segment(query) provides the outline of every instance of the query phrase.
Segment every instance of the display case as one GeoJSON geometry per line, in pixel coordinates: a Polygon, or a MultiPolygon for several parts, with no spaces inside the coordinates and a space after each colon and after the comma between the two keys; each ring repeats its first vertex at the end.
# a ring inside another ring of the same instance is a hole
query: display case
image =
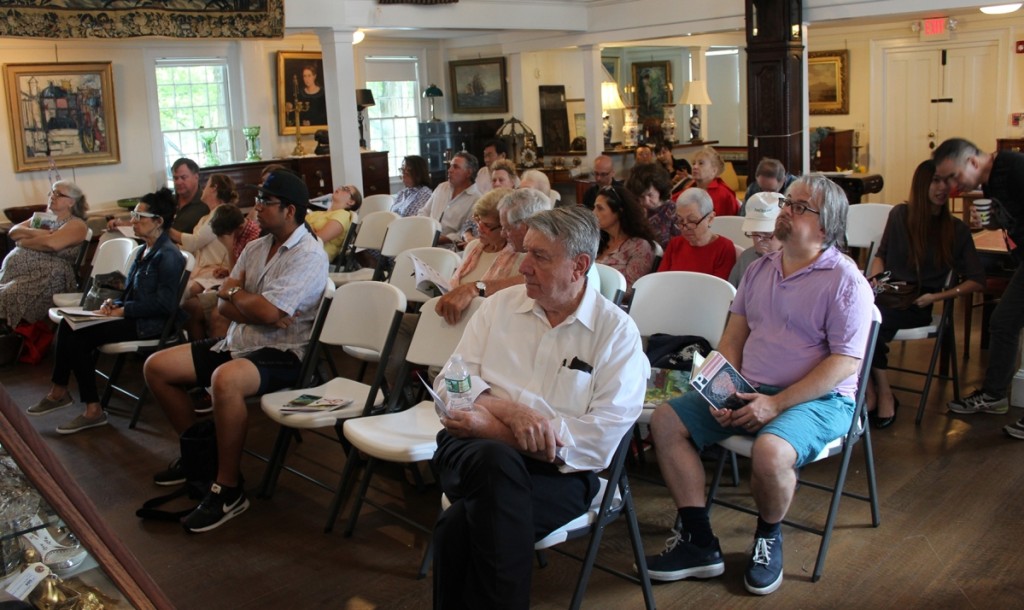
{"type": "Polygon", "coordinates": [[[174,608],[134,556],[106,524],[92,503],[46,445],[4,388],[0,386],[0,541],[0,608],[38,608],[42,610],[109,610],[125,608],[152,609],[174,608]]]}

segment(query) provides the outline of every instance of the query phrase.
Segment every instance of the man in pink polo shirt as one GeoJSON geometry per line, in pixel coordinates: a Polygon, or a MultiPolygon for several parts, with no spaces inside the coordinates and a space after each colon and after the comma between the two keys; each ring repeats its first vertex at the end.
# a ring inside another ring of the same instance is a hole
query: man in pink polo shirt
{"type": "Polygon", "coordinates": [[[845,234],[848,204],[844,191],[821,174],[803,177],[793,184],[776,221],[774,234],[783,248],[753,261],[745,271],[718,349],[759,391],[736,396],[748,402],[740,408],[713,410],[697,392],[690,392],[658,407],[651,422],[660,468],[677,507],[683,527],[660,554],[646,559],[652,580],[671,581],[689,577],[710,578],[725,572],[719,541],[713,534],[705,506],[705,475],[698,451],[736,433],[754,436],[751,489],[759,511],[752,555],[743,581],[748,592],[767,595],[779,587],[783,574],[781,525],[796,486],[796,469],[808,462],[829,442],[847,432],[852,419],[860,360],[863,356],[872,317],[873,293],[860,271],[835,245],[845,234]]]}

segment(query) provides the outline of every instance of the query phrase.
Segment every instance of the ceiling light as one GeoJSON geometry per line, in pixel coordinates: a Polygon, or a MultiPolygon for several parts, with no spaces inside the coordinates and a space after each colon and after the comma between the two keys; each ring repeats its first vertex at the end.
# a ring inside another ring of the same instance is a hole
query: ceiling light
{"type": "Polygon", "coordinates": [[[361,30],[357,30],[353,33],[352,44],[356,45],[360,43],[365,39],[365,33],[361,30]]]}
{"type": "Polygon", "coordinates": [[[1020,9],[1023,3],[1011,3],[1013,4],[1008,4],[988,6],[980,8],[981,12],[992,15],[999,14],[1005,14],[1012,13],[1020,9]]]}

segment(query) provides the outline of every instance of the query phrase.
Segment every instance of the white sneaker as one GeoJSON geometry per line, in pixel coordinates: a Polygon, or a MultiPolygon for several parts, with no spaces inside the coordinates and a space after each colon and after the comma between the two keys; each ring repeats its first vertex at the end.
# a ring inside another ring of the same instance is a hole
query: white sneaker
{"type": "Polygon", "coordinates": [[[980,389],[958,401],[950,401],[947,406],[952,413],[963,414],[986,413],[999,415],[1008,413],[1008,401],[1007,397],[997,398],[989,395],[980,389]]]}

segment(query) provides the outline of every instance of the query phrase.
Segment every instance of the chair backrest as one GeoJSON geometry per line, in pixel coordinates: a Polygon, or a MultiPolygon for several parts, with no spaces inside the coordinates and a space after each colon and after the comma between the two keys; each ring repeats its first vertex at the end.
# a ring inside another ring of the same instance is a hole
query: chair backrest
{"type": "Polygon", "coordinates": [[[449,325],[443,318],[435,312],[435,306],[440,297],[436,297],[427,301],[424,305],[406,356],[408,362],[419,366],[441,367],[447,362],[456,348],[470,319],[484,302],[484,299],[474,299],[465,311],[457,324],[449,325]]]}
{"type": "Polygon", "coordinates": [[[888,204],[876,203],[862,203],[849,206],[846,237],[848,247],[868,248],[868,267],[876,249],[879,244],[887,222],[889,214],[893,206],[888,204]]]}
{"type": "Polygon", "coordinates": [[[660,243],[654,242],[653,245],[653,256],[651,272],[656,272],[664,255],[664,249],[660,243]]]}
{"type": "Polygon", "coordinates": [[[740,216],[715,216],[711,229],[716,234],[726,237],[735,244],[747,246],[751,245],[751,240],[745,236],[742,226],[745,218],[740,216]]]}
{"type": "Polygon", "coordinates": [[[417,248],[435,246],[441,228],[438,222],[428,216],[411,216],[397,219],[388,226],[381,250],[382,256],[393,257],[406,250],[417,248]]]}
{"type": "Polygon", "coordinates": [[[359,229],[355,239],[355,246],[358,248],[380,250],[384,241],[389,224],[400,217],[399,215],[389,211],[382,211],[364,215],[359,225],[359,229]]]}
{"type": "Polygon", "coordinates": [[[724,330],[730,304],[735,296],[736,290],[730,283],[717,277],[695,272],[672,271],[649,274],[638,279],[634,284],[634,292],[629,312],[630,317],[635,321],[641,335],[648,336],[659,332],[676,335],[695,335],[704,337],[715,348],[724,330]]]}
{"type": "Polygon", "coordinates": [[[116,238],[101,242],[94,257],[92,270],[90,275],[94,277],[100,274],[116,271],[126,272],[133,258],[132,254],[137,245],[134,240],[126,238],[116,238]]]}
{"type": "Polygon", "coordinates": [[[364,215],[379,211],[390,211],[394,201],[393,195],[388,194],[377,194],[364,197],[360,210],[364,215]]]}
{"type": "Polygon", "coordinates": [[[329,277],[326,282],[323,294],[314,320],[306,350],[300,368],[298,382],[295,387],[309,387],[316,370],[320,352],[318,345],[327,314],[330,309],[336,290],[334,283],[329,277]]]}
{"type": "Polygon", "coordinates": [[[382,282],[352,282],[337,288],[320,335],[320,342],[331,346],[352,346],[372,350],[379,353],[383,351],[389,340],[389,334],[395,315],[404,313],[407,305],[406,297],[398,288],[382,282]]]}
{"type": "Polygon", "coordinates": [[[353,213],[351,222],[342,244],[334,260],[330,261],[331,267],[336,270],[344,266],[349,256],[353,256],[355,252],[355,240],[359,230],[359,219],[357,214],[353,213]]]}
{"type": "Polygon", "coordinates": [[[746,248],[745,248],[738,243],[734,243],[735,250],[737,261],[741,255],[742,255],[746,248]]]}
{"type": "Polygon", "coordinates": [[[625,292],[627,285],[626,278],[621,272],[614,268],[604,264],[597,263],[592,266],[595,268],[600,279],[600,291],[602,295],[609,299],[614,301],[619,291],[625,292]]]}
{"type": "Polygon", "coordinates": [[[457,253],[443,248],[430,247],[408,249],[396,257],[393,271],[389,279],[389,283],[399,288],[406,296],[408,302],[415,303],[423,303],[431,297],[417,289],[414,268],[411,257],[415,256],[436,270],[442,277],[450,278],[460,263],[461,259],[457,253]]]}
{"type": "Polygon", "coordinates": [[[141,251],[145,248],[145,244],[138,244],[133,247],[128,256],[123,263],[123,266],[121,270],[123,274],[127,277],[135,260],[141,251]]]}

